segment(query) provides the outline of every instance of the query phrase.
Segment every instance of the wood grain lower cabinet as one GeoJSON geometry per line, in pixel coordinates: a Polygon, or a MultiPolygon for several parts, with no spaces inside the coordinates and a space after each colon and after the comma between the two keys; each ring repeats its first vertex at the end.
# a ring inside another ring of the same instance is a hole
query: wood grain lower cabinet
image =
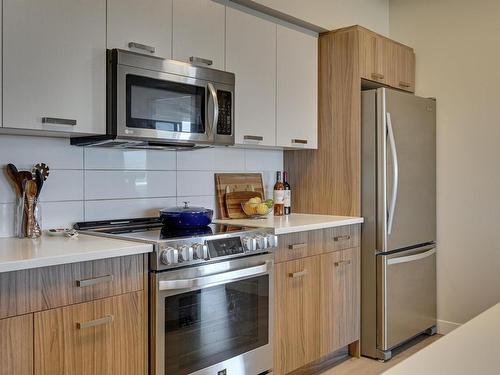
{"type": "Polygon", "coordinates": [[[360,335],[360,248],[354,248],[321,255],[321,304],[320,308],[321,312],[321,355],[324,356],[345,346],[359,339],[360,335]]]}
{"type": "Polygon", "coordinates": [[[145,374],[144,357],[144,348],[146,337],[144,330],[143,292],[141,291],[100,300],[45,311],[34,314],[34,349],[35,375],[136,375],[145,374]]]}
{"type": "Polygon", "coordinates": [[[0,320],[0,375],[33,375],[33,314],[19,316],[0,320]]]}
{"type": "Polygon", "coordinates": [[[319,357],[320,347],[319,335],[320,331],[320,312],[318,307],[320,303],[320,291],[319,287],[321,266],[320,264],[321,256],[315,256],[276,264],[275,275],[275,294],[276,298],[275,321],[275,374],[285,374],[303,366],[319,357]]]}

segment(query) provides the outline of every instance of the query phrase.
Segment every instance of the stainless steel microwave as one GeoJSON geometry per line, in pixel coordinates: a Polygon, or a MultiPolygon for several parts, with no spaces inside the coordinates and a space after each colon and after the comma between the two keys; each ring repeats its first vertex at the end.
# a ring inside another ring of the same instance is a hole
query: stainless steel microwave
{"type": "Polygon", "coordinates": [[[91,136],[72,138],[71,143],[76,145],[133,148],[190,148],[199,146],[222,145],[234,145],[234,99],[235,77],[232,73],[123,50],[114,49],[107,51],[107,130],[106,135],[91,136]]]}

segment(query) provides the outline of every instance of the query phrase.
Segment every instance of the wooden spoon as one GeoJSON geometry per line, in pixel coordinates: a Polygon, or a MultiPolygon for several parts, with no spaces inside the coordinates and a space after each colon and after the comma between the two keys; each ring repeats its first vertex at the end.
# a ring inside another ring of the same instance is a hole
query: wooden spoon
{"type": "Polygon", "coordinates": [[[18,196],[22,196],[22,181],[20,177],[19,173],[16,167],[12,164],[7,164],[6,169],[7,174],[11,181],[18,196]]]}
{"type": "Polygon", "coordinates": [[[27,226],[26,235],[31,238],[35,237],[35,233],[37,230],[37,224],[35,216],[35,200],[38,192],[38,188],[36,182],[37,181],[32,180],[27,180],[25,187],[26,198],[27,202],[27,226]]]}

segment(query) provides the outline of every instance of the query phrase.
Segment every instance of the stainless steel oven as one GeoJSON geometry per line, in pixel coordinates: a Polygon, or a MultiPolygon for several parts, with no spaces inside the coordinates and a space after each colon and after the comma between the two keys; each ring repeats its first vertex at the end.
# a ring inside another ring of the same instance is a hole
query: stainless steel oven
{"type": "Polygon", "coordinates": [[[183,375],[187,374],[206,375],[239,375],[248,374],[255,375],[272,371],[273,365],[273,288],[274,282],[273,257],[270,253],[241,258],[193,267],[150,274],[151,291],[153,295],[151,308],[153,371],[156,375],[183,375]]]}
{"type": "Polygon", "coordinates": [[[235,79],[234,74],[209,68],[117,49],[108,51],[107,114],[107,132],[106,136],[80,137],[72,140],[73,144],[90,146],[95,145],[117,147],[143,147],[158,148],[171,146],[188,147],[215,145],[234,145],[234,97],[235,79]]]}

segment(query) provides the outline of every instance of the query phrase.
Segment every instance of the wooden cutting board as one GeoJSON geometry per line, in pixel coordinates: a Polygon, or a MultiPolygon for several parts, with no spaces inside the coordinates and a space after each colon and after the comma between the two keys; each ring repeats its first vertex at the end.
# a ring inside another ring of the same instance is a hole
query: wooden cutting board
{"type": "Polygon", "coordinates": [[[226,205],[226,211],[230,219],[238,219],[247,218],[247,216],[244,212],[240,204],[246,202],[251,198],[258,197],[262,199],[262,193],[255,191],[238,191],[226,193],[226,199],[225,197],[226,205]]]}
{"type": "Polygon", "coordinates": [[[265,192],[261,173],[215,173],[215,181],[217,213],[217,217],[221,219],[230,219],[226,205],[226,194],[229,192],[238,192],[251,191],[261,193],[261,197],[264,198],[265,192]]]}

